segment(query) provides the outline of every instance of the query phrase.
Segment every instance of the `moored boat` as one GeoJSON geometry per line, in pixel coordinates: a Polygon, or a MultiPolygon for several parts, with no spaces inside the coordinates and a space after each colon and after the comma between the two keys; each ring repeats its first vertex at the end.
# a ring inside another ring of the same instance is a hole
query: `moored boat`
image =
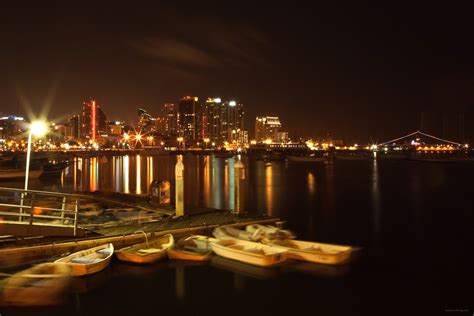
{"type": "Polygon", "coordinates": [[[189,260],[200,261],[205,261],[210,259],[212,252],[211,241],[216,240],[210,237],[197,235],[192,235],[179,240],[174,246],[174,247],[168,250],[168,255],[169,259],[189,260]]]}
{"type": "Polygon", "coordinates": [[[161,236],[148,240],[145,233],[146,240],[145,242],[126,247],[116,251],[117,258],[122,261],[130,262],[139,264],[143,264],[152,263],[157,261],[167,256],[167,252],[174,244],[174,240],[173,235],[169,234],[161,236]]]}
{"type": "Polygon", "coordinates": [[[305,163],[324,162],[326,159],[326,157],[312,156],[299,156],[289,155],[288,154],[287,159],[289,162],[300,163],[305,163]]]}
{"type": "Polygon", "coordinates": [[[290,240],[277,240],[263,241],[267,244],[288,251],[288,258],[318,263],[331,264],[340,264],[347,263],[351,258],[351,254],[353,247],[349,246],[337,245],[313,242],[296,240],[290,240]]]}
{"type": "Polygon", "coordinates": [[[264,237],[264,233],[260,230],[256,230],[255,232],[249,232],[238,229],[228,226],[221,226],[223,227],[218,227],[213,230],[213,235],[218,239],[222,240],[231,239],[235,239],[251,241],[260,241],[264,237]]]}
{"type": "MultiPolygon", "coordinates": [[[[24,179],[26,175],[26,171],[23,169],[0,169],[0,181],[3,180],[11,180],[24,179]]],[[[36,179],[40,177],[44,170],[40,169],[36,169],[38,170],[30,170],[29,173],[28,178],[31,179],[36,179]]]]}
{"type": "Polygon", "coordinates": [[[264,238],[268,240],[279,239],[294,239],[295,237],[294,233],[288,230],[284,230],[274,226],[257,224],[253,224],[251,225],[247,225],[246,227],[246,231],[250,233],[254,234],[259,230],[264,233],[264,238]]]}
{"type": "Polygon", "coordinates": [[[63,295],[69,284],[71,269],[67,265],[56,263],[42,263],[8,277],[4,282],[1,300],[1,303],[5,305],[26,306],[38,306],[53,305],[61,303],[63,295]]]}
{"type": "Polygon", "coordinates": [[[74,253],[67,256],[59,259],[54,262],[59,263],[63,263],[68,265],[71,269],[71,274],[74,276],[80,276],[92,274],[100,271],[106,268],[109,264],[114,252],[114,247],[112,243],[109,243],[74,253]]]}
{"type": "Polygon", "coordinates": [[[226,240],[220,240],[212,242],[211,246],[214,252],[218,255],[227,258],[258,266],[272,266],[280,263],[286,260],[286,256],[287,250],[278,247],[274,247],[259,243],[235,239],[228,239],[226,240]]]}

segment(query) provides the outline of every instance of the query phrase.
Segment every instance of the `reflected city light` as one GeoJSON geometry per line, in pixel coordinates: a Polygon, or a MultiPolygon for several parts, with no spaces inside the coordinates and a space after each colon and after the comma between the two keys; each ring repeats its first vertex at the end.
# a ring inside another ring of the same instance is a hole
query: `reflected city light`
{"type": "Polygon", "coordinates": [[[123,157],[123,189],[124,193],[130,193],[129,188],[129,156],[127,155],[123,157]]]}
{"type": "Polygon", "coordinates": [[[228,184],[226,188],[226,191],[228,191],[228,195],[229,207],[230,210],[235,210],[235,178],[234,180],[235,172],[235,168],[234,170],[235,164],[235,159],[233,158],[229,158],[228,161],[228,175],[226,179],[227,179],[228,184]]]}
{"type": "Polygon", "coordinates": [[[307,177],[308,185],[308,191],[311,196],[313,196],[315,193],[315,178],[313,174],[314,173],[309,172],[307,177]]]}
{"type": "Polygon", "coordinates": [[[152,156],[148,156],[147,159],[147,181],[146,185],[147,189],[147,192],[150,192],[150,185],[153,180],[153,158],[152,156]]]}
{"type": "Polygon", "coordinates": [[[204,204],[206,205],[210,205],[210,199],[211,189],[210,191],[211,185],[211,173],[210,168],[211,160],[210,156],[205,156],[204,159],[204,187],[203,185],[204,191],[203,193],[204,197],[204,204]]]}
{"type": "Polygon", "coordinates": [[[141,159],[140,155],[137,155],[136,158],[136,194],[140,194],[142,193],[141,188],[141,159]]]}
{"type": "Polygon", "coordinates": [[[271,165],[265,168],[265,196],[268,213],[267,215],[272,216],[273,216],[273,185],[272,172],[273,166],[271,165]]]}

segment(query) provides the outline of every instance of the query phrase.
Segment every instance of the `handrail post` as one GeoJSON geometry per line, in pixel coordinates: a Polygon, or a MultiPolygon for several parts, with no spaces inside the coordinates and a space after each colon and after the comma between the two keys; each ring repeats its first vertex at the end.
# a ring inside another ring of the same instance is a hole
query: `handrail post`
{"type": "Polygon", "coordinates": [[[74,224],[74,236],[78,235],[77,234],[78,211],[78,200],[76,199],[75,203],[75,207],[74,224]]]}
{"type": "Polygon", "coordinates": [[[62,210],[61,215],[62,221],[61,219],[61,224],[64,225],[64,213],[66,206],[66,198],[67,197],[63,196],[61,210],[62,210]]]}
{"type": "Polygon", "coordinates": [[[23,192],[21,193],[20,202],[20,209],[19,214],[20,212],[19,218],[19,222],[22,222],[22,215],[20,214],[23,214],[23,209],[25,196],[25,192],[23,192]]]}

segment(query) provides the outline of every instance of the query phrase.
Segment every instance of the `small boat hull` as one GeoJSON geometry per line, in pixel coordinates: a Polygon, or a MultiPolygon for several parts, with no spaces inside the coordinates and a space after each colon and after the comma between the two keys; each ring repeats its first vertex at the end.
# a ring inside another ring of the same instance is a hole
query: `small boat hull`
{"type": "MultiPolygon", "coordinates": [[[[9,169],[7,170],[0,170],[0,181],[16,180],[21,179],[25,179],[26,174],[25,170],[17,169],[9,169]]],[[[35,179],[39,178],[42,174],[44,170],[31,170],[30,169],[28,178],[31,179],[35,179]]]]}
{"type": "Polygon", "coordinates": [[[159,261],[167,256],[167,252],[174,244],[174,240],[173,235],[169,234],[150,240],[149,242],[141,243],[124,248],[123,248],[115,252],[118,259],[122,261],[129,262],[137,264],[150,264],[159,261]]]}
{"type": "Polygon", "coordinates": [[[287,250],[258,243],[234,239],[234,240],[228,239],[230,240],[220,240],[211,243],[212,248],[215,253],[220,256],[231,259],[254,265],[269,267],[283,262],[287,259],[286,254],[287,250]]]}
{"type": "Polygon", "coordinates": [[[68,287],[70,280],[70,269],[67,265],[54,263],[43,263],[18,273],[5,280],[5,284],[3,288],[3,293],[1,301],[3,305],[26,306],[40,306],[55,305],[61,303],[63,295],[68,287]]]}
{"type": "Polygon", "coordinates": [[[77,252],[63,258],[57,260],[54,262],[60,263],[64,263],[71,267],[71,274],[74,276],[80,276],[93,274],[101,271],[105,269],[109,264],[113,255],[114,251],[113,243],[107,244],[92,248],[77,252]]]}
{"type": "Polygon", "coordinates": [[[348,246],[336,245],[294,240],[273,240],[271,241],[266,241],[265,243],[288,251],[287,256],[290,259],[305,261],[316,263],[329,264],[335,265],[350,262],[352,247],[348,246]]]}
{"type": "Polygon", "coordinates": [[[302,156],[287,156],[287,160],[290,162],[295,163],[310,163],[323,162],[327,160],[325,157],[320,157],[302,156]]]}
{"type": "Polygon", "coordinates": [[[169,259],[181,260],[204,261],[208,261],[212,255],[211,240],[215,239],[205,236],[196,236],[192,236],[186,237],[177,242],[175,246],[168,250],[168,255],[169,259]]]}

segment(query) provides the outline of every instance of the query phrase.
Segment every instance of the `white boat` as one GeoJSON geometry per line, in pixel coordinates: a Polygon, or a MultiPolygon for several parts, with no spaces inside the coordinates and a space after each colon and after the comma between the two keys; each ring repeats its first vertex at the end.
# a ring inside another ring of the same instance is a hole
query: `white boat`
{"type": "Polygon", "coordinates": [[[249,233],[254,234],[259,230],[264,233],[264,238],[268,240],[279,239],[294,239],[295,237],[294,233],[288,230],[283,230],[279,228],[274,226],[257,224],[253,224],[251,225],[247,225],[245,230],[249,233]]]}
{"type": "Polygon", "coordinates": [[[326,157],[310,156],[299,156],[289,155],[288,154],[287,159],[289,162],[300,163],[305,163],[324,162],[326,159],[326,157]]]}
{"type": "Polygon", "coordinates": [[[218,255],[227,258],[258,266],[272,266],[280,263],[286,260],[286,256],[287,250],[277,247],[270,246],[263,244],[254,242],[235,239],[229,239],[225,240],[212,241],[211,246],[214,252],[218,255]]]}
{"type": "MultiPolygon", "coordinates": [[[[24,179],[26,175],[26,174],[25,170],[21,169],[0,169],[0,181],[3,180],[11,180],[24,179]]],[[[39,178],[42,174],[43,173],[43,169],[38,169],[36,170],[31,170],[30,169],[28,178],[31,179],[35,179],[39,178]]]]}
{"type": "Polygon", "coordinates": [[[134,263],[143,264],[153,263],[167,256],[167,252],[174,244],[174,237],[170,234],[165,235],[154,238],[149,241],[148,240],[145,233],[146,242],[126,247],[116,251],[117,258],[122,261],[130,262],[134,263]]]}
{"type": "Polygon", "coordinates": [[[260,241],[264,236],[263,231],[258,230],[252,233],[234,228],[229,226],[221,226],[223,227],[218,227],[213,230],[213,235],[218,239],[222,240],[231,239],[235,239],[251,241],[260,241]]]}
{"type": "Polygon", "coordinates": [[[337,245],[295,240],[271,240],[269,241],[263,241],[267,244],[288,251],[288,258],[318,263],[329,264],[340,264],[347,263],[351,258],[351,254],[353,247],[349,246],[337,245]]]}
{"type": "Polygon", "coordinates": [[[192,235],[179,240],[174,246],[174,247],[168,250],[168,255],[169,259],[189,260],[200,261],[205,261],[209,260],[212,254],[211,241],[215,241],[215,239],[210,237],[197,235],[192,235]]]}
{"type": "Polygon", "coordinates": [[[4,283],[1,300],[1,303],[5,305],[26,306],[36,306],[55,305],[61,303],[64,293],[69,285],[71,269],[67,265],[55,263],[42,263],[23,271],[17,273],[7,278],[4,283]]]}
{"type": "Polygon", "coordinates": [[[114,252],[114,247],[112,243],[99,246],[74,253],[65,257],[59,259],[54,262],[58,263],[62,263],[66,264],[71,267],[71,274],[74,276],[80,276],[92,274],[100,271],[106,268],[109,264],[114,252]]]}

